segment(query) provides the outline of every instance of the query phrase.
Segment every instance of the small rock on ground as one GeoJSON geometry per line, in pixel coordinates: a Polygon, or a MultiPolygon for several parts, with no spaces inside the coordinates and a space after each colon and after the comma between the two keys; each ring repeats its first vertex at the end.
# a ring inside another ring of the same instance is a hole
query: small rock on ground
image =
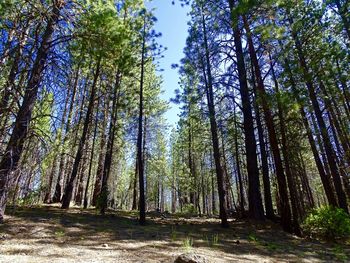
{"type": "Polygon", "coordinates": [[[209,261],[203,257],[199,255],[192,253],[185,253],[187,254],[183,254],[179,255],[175,260],[174,263],[209,263],[209,261]]]}

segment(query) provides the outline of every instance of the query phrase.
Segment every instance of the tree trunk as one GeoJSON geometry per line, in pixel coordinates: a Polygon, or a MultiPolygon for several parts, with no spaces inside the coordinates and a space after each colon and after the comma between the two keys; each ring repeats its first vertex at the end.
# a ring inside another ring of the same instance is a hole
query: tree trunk
{"type": "Polygon", "coordinates": [[[275,128],[271,111],[267,101],[267,96],[257,56],[252,39],[251,34],[247,20],[243,17],[245,26],[247,33],[247,38],[250,56],[254,67],[254,71],[257,83],[258,96],[261,101],[266,125],[267,127],[271,150],[272,152],[276,170],[276,174],[278,185],[279,197],[281,209],[281,223],[284,230],[288,232],[293,232],[290,207],[289,202],[287,185],[286,178],[284,171],[275,128]]]}
{"type": "MultiPolygon", "coordinates": [[[[323,141],[328,163],[330,168],[338,200],[339,207],[343,209],[348,213],[348,209],[346,197],[345,193],[343,189],[339,172],[335,159],[335,155],[332,144],[330,140],[329,135],[327,131],[327,127],[323,118],[319,103],[317,99],[315,88],[312,81],[301,44],[295,32],[292,32],[297,51],[300,66],[303,72],[303,76],[307,87],[312,104],[323,141]]],[[[293,23],[291,19],[291,24],[293,23]]]]}
{"type": "Polygon", "coordinates": [[[137,162],[138,166],[139,184],[139,221],[140,225],[145,225],[146,221],[146,216],[145,191],[144,170],[143,145],[143,97],[144,75],[144,71],[146,51],[146,17],[144,17],[143,26],[142,46],[141,57],[141,76],[140,80],[139,99],[139,109],[138,126],[137,149],[137,162]]]}
{"type": "Polygon", "coordinates": [[[63,182],[62,181],[64,177],[65,157],[65,146],[68,140],[68,134],[71,127],[71,122],[74,105],[78,83],[79,73],[79,66],[78,68],[75,77],[73,87],[69,108],[68,112],[67,119],[65,122],[65,129],[64,134],[62,130],[62,134],[63,140],[61,140],[62,143],[61,147],[62,147],[59,159],[60,160],[58,177],[57,180],[55,187],[55,191],[52,200],[52,202],[57,203],[61,201],[62,187],[63,182]]]}
{"type": "MultiPolygon", "coordinates": [[[[248,177],[248,193],[249,213],[249,217],[259,220],[264,220],[264,213],[261,196],[259,177],[259,172],[257,158],[256,140],[254,130],[254,125],[250,98],[245,65],[241,34],[238,24],[239,24],[239,16],[237,16],[233,26],[234,41],[236,52],[237,62],[237,66],[242,104],[242,108],[244,120],[243,120],[245,139],[246,158],[248,177]]],[[[234,0],[229,0],[230,8],[233,16],[234,4],[234,0]]]]}
{"type": "Polygon", "coordinates": [[[278,96],[279,92],[279,86],[273,65],[271,56],[269,53],[270,66],[273,80],[277,97],[278,117],[279,117],[281,138],[281,146],[284,159],[285,168],[288,185],[289,190],[292,209],[293,223],[294,233],[299,236],[301,236],[301,231],[299,223],[300,216],[299,211],[299,206],[298,199],[296,195],[297,191],[296,185],[295,178],[292,173],[291,169],[290,154],[292,154],[288,146],[287,137],[287,132],[286,121],[284,115],[283,107],[278,96]]]}
{"type": "Polygon", "coordinates": [[[116,124],[117,126],[118,108],[118,104],[120,92],[119,92],[121,77],[118,70],[116,75],[116,79],[113,96],[112,109],[111,118],[109,128],[108,138],[107,142],[105,158],[103,167],[103,171],[100,196],[101,205],[100,210],[101,214],[105,214],[108,204],[108,197],[109,193],[108,186],[108,179],[109,179],[112,162],[114,145],[115,139],[115,134],[117,129],[116,124]]]}
{"type": "Polygon", "coordinates": [[[252,81],[254,93],[255,97],[254,96],[254,101],[256,120],[258,133],[260,152],[262,170],[264,190],[264,201],[265,205],[266,217],[271,220],[274,220],[275,218],[273,207],[271,191],[270,180],[269,175],[268,158],[266,150],[266,146],[264,136],[264,130],[261,121],[261,117],[260,108],[256,99],[257,98],[256,83],[254,72],[253,62],[251,63],[252,77],[252,81]]]}
{"type": "Polygon", "coordinates": [[[91,204],[92,206],[96,206],[97,200],[98,197],[101,191],[101,187],[103,174],[104,167],[105,155],[106,149],[105,151],[107,137],[106,139],[106,136],[105,131],[107,128],[107,124],[109,116],[109,109],[110,101],[109,97],[106,96],[104,106],[104,115],[102,125],[100,129],[100,134],[101,139],[100,143],[100,147],[98,162],[95,181],[93,194],[91,204]]]}
{"type": "Polygon", "coordinates": [[[296,100],[299,105],[299,109],[302,119],[307,135],[308,139],[313,155],[320,176],[327,198],[329,204],[337,207],[337,202],[333,190],[332,183],[325,171],[325,167],[324,167],[317,148],[315,140],[313,136],[312,132],[304,107],[305,106],[301,104],[301,100],[298,93],[296,85],[290,66],[289,61],[285,58],[285,67],[287,71],[292,90],[294,96],[296,100]]]}
{"type": "Polygon", "coordinates": [[[17,169],[18,163],[22,153],[24,144],[27,137],[28,131],[30,125],[32,113],[36,100],[43,72],[50,48],[50,41],[53,34],[60,15],[60,11],[64,5],[64,1],[54,1],[52,12],[48,19],[46,27],[41,39],[41,44],[37,52],[37,55],[31,71],[31,75],[26,88],[22,104],[17,115],[12,133],[4,155],[0,163],[0,222],[2,222],[7,200],[7,193],[13,182],[12,173],[17,169]]]}
{"type": "Polygon", "coordinates": [[[88,194],[89,186],[91,178],[92,172],[92,167],[94,156],[94,152],[97,134],[98,125],[98,121],[99,105],[100,99],[98,99],[96,110],[95,122],[92,145],[91,149],[91,153],[89,163],[89,168],[87,180],[84,195],[83,208],[86,209],[88,205],[88,194]]]}
{"type": "Polygon", "coordinates": [[[73,187],[74,181],[77,175],[80,162],[83,154],[83,150],[87,136],[89,126],[93,109],[95,99],[96,95],[97,85],[98,78],[100,74],[101,58],[98,59],[95,71],[94,76],[89,102],[85,119],[83,127],[83,131],[79,143],[78,148],[74,162],[71,175],[68,183],[65,188],[64,195],[62,199],[62,209],[68,209],[70,205],[70,202],[72,198],[73,187]]]}
{"type": "Polygon", "coordinates": [[[228,227],[226,201],[226,193],[224,185],[224,174],[222,166],[221,161],[218,136],[218,132],[216,119],[215,106],[215,101],[213,91],[213,83],[211,70],[209,49],[208,44],[206,28],[204,14],[202,14],[202,23],[204,39],[205,50],[206,66],[206,70],[204,62],[202,63],[206,90],[210,124],[212,141],[213,149],[214,159],[216,170],[217,182],[219,198],[219,202],[221,225],[223,227],[228,227]]]}

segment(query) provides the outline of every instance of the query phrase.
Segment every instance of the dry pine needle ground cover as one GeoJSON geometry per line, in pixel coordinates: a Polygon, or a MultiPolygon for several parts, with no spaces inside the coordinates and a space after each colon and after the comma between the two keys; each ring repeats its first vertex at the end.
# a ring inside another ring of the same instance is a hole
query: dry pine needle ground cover
{"type": "Polygon", "coordinates": [[[346,244],[334,244],[308,240],[296,237],[285,233],[276,225],[268,222],[260,224],[250,222],[231,220],[229,229],[221,229],[217,219],[168,217],[163,218],[150,214],[148,218],[148,224],[144,227],[138,225],[136,213],[129,212],[111,212],[104,216],[98,215],[95,210],[83,210],[76,208],[68,210],[63,210],[53,206],[41,206],[43,207],[18,208],[14,211],[9,211],[4,224],[0,226],[0,262],[48,262],[52,263],[57,262],[173,262],[176,256],[189,251],[205,257],[209,262],[343,262],[350,260],[350,246],[346,244]]]}

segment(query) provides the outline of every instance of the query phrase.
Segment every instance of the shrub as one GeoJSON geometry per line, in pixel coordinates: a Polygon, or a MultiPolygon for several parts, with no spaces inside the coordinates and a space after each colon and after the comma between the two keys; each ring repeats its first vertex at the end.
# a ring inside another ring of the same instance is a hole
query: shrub
{"type": "Polygon", "coordinates": [[[106,204],[108,200],[109,192],[108,190],[102,190],[100,194],[98,196],[96,200],[96,208],[97,210],[102,209],[102,207],[106,204]]]}
{"type": "Polygon", "coordinates": [[[337,208],[330,206],[322,206],[322,207],[315,209],[308,215],[303,224],[303,230],[308,236],[331,240],[335,240],[337,238],[341,238],[346,237],[350,235],[350,219],[349,215],[345,213],[343,209],[337,208]]]}
{"type": "Polygon", "coordinates": [[[185,204],[183,208],[183,214],[190,215],[195,215],[197,212],[195,206],[192,204],[185,204]]]}

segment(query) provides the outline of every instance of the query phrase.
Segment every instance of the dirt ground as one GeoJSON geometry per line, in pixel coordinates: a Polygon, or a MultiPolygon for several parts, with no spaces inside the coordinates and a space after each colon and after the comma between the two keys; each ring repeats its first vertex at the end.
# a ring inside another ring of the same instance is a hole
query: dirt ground
{"type": "Polygon", "coordinates": [[[8,214],[5,219],[5,224],[0,226],[0,262],[32,262],[36,263],[41,262],[59,263],[64,262],[173,262],[176,257],[182,253],[191,252],[204,256],[209,262],[332,262],[350,262],[350,244],[332,244],[302,239],[285,233],[277,225],[268,222],[260,224],[250,222],[231,220],[229,229],[221,229],[217,219],[168,217],[162,218],[150,214],[148,218],[148,224],[143,227],[138,225],[136,214],[123,212],[111,212],[104,216],[98,215],[95,210],[83,210],[76,208],[66,211],[53,206],[42,206],[40,207],[8,209],[8,214]]]}

